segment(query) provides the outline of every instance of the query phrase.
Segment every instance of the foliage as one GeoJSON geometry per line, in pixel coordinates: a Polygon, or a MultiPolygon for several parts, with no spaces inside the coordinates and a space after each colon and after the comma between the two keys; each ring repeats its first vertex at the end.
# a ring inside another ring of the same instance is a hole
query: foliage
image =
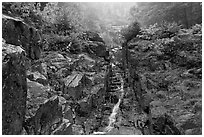
{"type": "MultiPolygon", "coordinates": [[[[98,134],[125,134],[141,134],[136,124],[137,120],[146,121],[144,126],[148,126],[149,122],[147,118],[150,111],[154,121],[153,126],[158,132],[157,134],[170,134],[175,126],[184,130],[186,134],[201,134],[202,120],[202,44],[202,24],[197,24],[190,27],[193,23],[189,23],[187,28],[180,25],[187,22],[180,23],[174,15],[170,16],[170,13],[181,11],[185,8],[189,9],[189,4],[181,3],[139,3],[139,14],[136,13],[136,8],[130,9],[134,20],[128,27],[116,25],[125,25],[119,18],[127,19],[125,9],[119,8],[115,8],[112,12],[110,7],[105,4],[99,5],[106,7],[107,11],[100,11],[96,7],[81,3],[21,3],[4,3],[3,8],[4,12],[8,9],[14,14],[29,20],[39,27],[42,31],[44,50],[40,59],[29,62],[28,72],[24,78],[27,79],[27,96],[25,129],[32,129],[26,134],[37,134],[38,130],[43,134],[98,134]],[[35,22],[31,15],[40,17],[41,26],[35,22]],[[110,133],[98,132],[105,131],[110,124],[113,129],[110,133]],[[122,65],[124,57],[127,62],[127,72],[122,65]],[[111,12],[106,18],[105,16],[107,12],[111,12]],[[172,116],[166,119],[162,116],[172,116]],[[143,24],[149,27],[142,28],[143,24]],[[179,9],[174,10],[178,5],[179,9]],[[90,12],[94,9],[94,13],[90,12]]],[[[3,42],[9,49],[14,46],[10,47],[3,42]]],[[[2,58],[7,60],[6,56],[2,58]]]]}
{"type": "Polygon", "coordinates": [[[189,28],[197,23],[201,23],[202,21],[202,6],[200,2],[150,2],[146,3],[137,3],[137,5],[132,7],[130,11],[130,13],[132,20],[138,19],[142,25],[147,26],[155,24],[155,23],[162,24],[163,21],[172,22],[177,22],[178,24],[182,24],[184,27],[189,28]]]}
{"type": "Polygon", "coordinates": [[[15,16],[23,18],[26,22],[27,23],[31,25],[32,25],[37,28],[41,28],[42,24],[43,25],[41,13],[41,10],[43,6],[41,8],[41,4],[37,2],[3,2],[2,4],[3,8],[2,6],[3,12],[4,14],[8,14],[12,16],[15,16]]]}
{"type": "MultiPolygon", "coordinates": [[[[179,126],[186,131],[189,127],[180,126],[186,123],[181,121],[185,118],[190,124],[195,124],[191,121],[193,117],[199,117],[200,111],[195,112],[192,107],[185,106],[190,101],[188,100],[193,98],[195,102],[199,102],[201,94],[202,64],[202,24],[197,24],[188,29],[184,29],[180,26],[175,23],[171,24],[165,23],[166,24],[159,25],[155,24],[147,28],[143,28],[138,36],[129,41],[128,45],[130,56],[129,64],[131,64],[131,68],[133,68],[142,76],[146,77],[146,84],[147,90],[151,95],[152,100],[151,104],[152,108],[152,115],[155,116],[163,114],[164,112],[172,115],[176,120],[179,126]]],[[[200,133],[201,131],[199,127],[195,129],[200,133]]],[[[193,130],[190,134],[195,134],[193,130]]]]}
{"type": "Polygon", "coordinates": [[[137,38],[133,39],[131,44],[128,44],[130,48],[135,46],[135,50],[139,49],[144,52],[144,51],[148,53],[149,54],[145,54],[145,60],[149,58],[156,57],[155,59],[159,61],[168,61],[179,66],[190,68],[197,66],[197,67],[201,65],[201,41],[202,37],[201,35],[202,29],[198,29],[202,26],[197,24],[190,29],[181,29],[181,27],[174,23],[172,24],[163,24],[163,26],[157,26],[156,24],[146,29],[142,30],[140,35],[137,36],[137,38]],[[133,42],[136,41],[135,43],[133,42]]]}
{"type": "Polygon", "coordinates": [[[45,21],[47,25],[45,29],[49,28],[50,27],[52,29],[51,32],[60,35],[68,35],[72,32],[80,30],[81,26],[82,18],[82,13],[81,13],[79,5],[75,3],[48,3],[47,5],[42,12],[42,17],[43,21],[45,21]]]}
{"type": "Polygon", "coordinates": [[[126,40],[127,41],[128,41],[135,37],[139,34],[140,30],[140,26],[138,22],[139,21],[135,21],[131,23],[128,27],[123,29],[122,31],[122,35],[126,40]]]}

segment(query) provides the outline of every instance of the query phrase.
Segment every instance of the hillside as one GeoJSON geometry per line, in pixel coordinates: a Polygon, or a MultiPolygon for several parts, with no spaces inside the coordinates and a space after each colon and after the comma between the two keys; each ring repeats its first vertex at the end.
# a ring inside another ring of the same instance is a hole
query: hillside
{"type": "Polygon", "coordinates": [[[185,17],[182,13],[180,18],[176,18],[175,8],[179,10],[188,9],[193,11],[198,8],[200,3],[136,3],[80,3],[24,2],[2,2],[2,9],[2,100],[2,135],[9,135],[202,135],[202,25],[200,21],[200,10],[196,12],[194,21],[190,20],[191,16],[185,17]],[[156,14],[159,8],[163,13],[160,19],[156,14]],[[175,18],[168,20],[169,15],[175,18]],[[107,16],[106,11],[112,13],[107,16]],[[151,19],[145,15],[150,14],[151,19]]]}

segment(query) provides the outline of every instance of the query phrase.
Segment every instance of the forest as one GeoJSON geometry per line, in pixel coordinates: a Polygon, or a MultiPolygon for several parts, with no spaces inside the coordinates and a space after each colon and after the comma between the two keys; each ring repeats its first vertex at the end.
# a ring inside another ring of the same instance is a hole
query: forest
{"type": "Polygon", "coordinates": [[[2,127],[2,135],[8,135],[202,135],[202,2],[197,2],[2,2],[2,127]]]}

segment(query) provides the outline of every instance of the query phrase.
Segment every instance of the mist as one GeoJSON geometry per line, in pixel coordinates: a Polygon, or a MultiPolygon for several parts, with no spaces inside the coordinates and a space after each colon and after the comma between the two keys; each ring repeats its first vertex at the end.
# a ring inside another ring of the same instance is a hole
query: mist
{"type": "Polygon", "coordinates": [[[129,22],[128,18],[130,17],[129,12],[130,8],[136,4],[137,3],[131,2],[97,2],[97,3],[95,2],[91,3],[93,2],[88,3],[89,2],[85,3],[82,4],[86,4],[90,9],[89,9],[92,14],[96,14],[98,18],[108,24],[115,25],[127,25],[129,22]]]}

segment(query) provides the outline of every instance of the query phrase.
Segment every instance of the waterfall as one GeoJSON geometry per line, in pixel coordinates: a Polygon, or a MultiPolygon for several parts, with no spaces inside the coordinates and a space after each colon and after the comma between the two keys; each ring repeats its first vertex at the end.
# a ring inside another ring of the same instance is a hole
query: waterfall
{"type": "Polygon", "coordinates": [[[120,94],[119,99],[117,103],[118,104],[115,104],[112,110],[112,112],[108,119],[109,119],[109,124],[108,125],[104,130],[104,132],[108,132],[112,130],[114,128],[114,124],[116,121],[116,116],[119,110],[119,107],[123,98],[124,94],[124,82],[121,76],[121,87],[119,91],[117,92],[120,94]]]}
{"type": "Polygon", "coordinates": [[[124,83],[122,75],[120,78],[121,80],[121,88],[117,91],[119,95],[119,99],[118,101],[114,106],[112,110],[112,112],[108,118],[109,119],[108,126],[104,128],[104,131],[102,132],[96,132],[92,133],[96,135],[97,133],[98,135],[101,134],[99,135],[106,134],[108,132],[110,132],[114,127],[114,125],[116,121],[116,116],[119,110],[119,107],[121,103],[124,96],[124,83]]]}
{"type": "Polygon", "coordinates": [[[106,127],[104,131],[107,132],[112,131],[110,130],[114,128],[114,126],[113,126],[116,121],[116,115],[118,112],[121,101],[121,99],[119,99],[118,103],[114,106],[111,114],[109,117],[109,123],[107,127],[106,127]]]}
{"type": "MultiPolygon", "coordinates": [[[[120,98],[118,102],[117,101],[117,105],[116,103],[112,110],[112,112],[108,119],[109,119],[109,123],[107,127],[106,126],[103,132],[95,132],[92,134],[98,135],[102,135],[106,134],[106,133],[111,131],[114,127],[114,123],[116,122],[116,116],[118,112],[120,104],[122,100],[122,98],[120,98]]],[[[122,96],[123,98],[123,95],[122,96]]]]}

